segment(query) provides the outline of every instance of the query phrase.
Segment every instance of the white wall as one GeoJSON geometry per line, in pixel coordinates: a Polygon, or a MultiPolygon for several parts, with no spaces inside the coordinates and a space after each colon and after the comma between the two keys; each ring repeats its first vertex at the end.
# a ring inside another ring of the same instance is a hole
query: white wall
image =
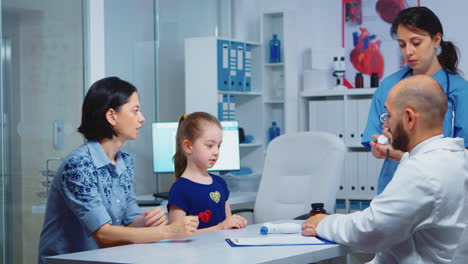
{"type": "Polygon", "coordinates": [[[444,32],[444,40],[451,41],[459,48],[460,54],[459,69],[464,72],[464,78],[468,78],[468,35],[466,29],[468,22],[467,9],[468,11],[468,1],[464,0],[447,0],[443,1],[437,0],[421,0],[421,5],[430,8],[439,18],[443,26],[444,32]]]}
{"type": "MultiPolygon", "coordinates": [[[[193,20],[198,13],[195,5],[188,6],[186,1],[175,1],[160,0],[160,21],[159,36],[162,40],[159,60],[160,66],[158,105],[154,105],[156,95],[152,92],[155,73],[150,62],[144,59],[145,49],[149,52],[147,59],[155,55],[149,51],[151,44],[151,35],[149,31],[143,32],[142,24],[149,29],[154,25],[150,17],[153,11],[149,8],[141,8],[153,1],[148,0],[139,5],[140,9],[131,8],[128,1],[119,0],[118,4],[114,3],[106,5],[106,9],[115,8],[115,22],[106,24],[106,31],[114,29],[114,35],[106,34],[106,75],[117,75],[132,82],[136,85],[145,101],[142,103],[147,122],[138,141],[129,144],[128,148],[136,155],[137,193],[152,192],[155,184],[151,166],[152,155],[149,148],[150,136],[150,123],[156,120],[153,109],[158,108],[159,121],[173,121],[184,111],[183,100],[184,96],[182,38],[193,36],[207,36],[216,34],[211,24],[215,21],[224,21],[222,17],[216,18],[216,7],[205,11],[205,22],[193,20]],[[135,70],[138,65],[142,66],[147,66],[144,73],[137,78],[135,70]],[[139,44],[127,42],[124,38],[137,40],[139,44]],[[205,25],[206,29],[200,29],[199,25],[205,25]],[[115,42],[107,42],[114,37],[115,42]],[[171,46],[170,41],[178,42],[171,46]],[[195,30],[194,25],[200,30],[195,30]]],[[[268,11],[288,10],[294,13],[296,27],[288,30],[294,30],[297,39],[295,44],[297,48],[294,60],[298,69],[297,78],[301,80],[302,71],[311,67],[310,49],[319,48],[339,48],[341,44],[341,0],[232,0],[232,38],[243,40],[260,41],[260,13],[268,11]]],[[[461,51],[460,69],[468,74],[468,63],[464,58],[468,52],[468,35],[463,33],[468,21],[465,11],[468,7],[468,2],[461,0],[438,1],[434,0],[421,0],[422,4],[432,9],[440,18],[444,27],[446,40],[453,41],[461,51]]],[[[302,80],[297,87],[292,88],[299,92],[302,88],[302,80]]],[[[203,2],[206,7],[214,3],[210,0],[203,2]]],[[[112,16],[108,9],[105,16],[112,16]]],[[[109,18],[104,18],[109,22],[109,18]]]]}
{"type": "Polygon", "coordinates": [[[135,190],[137,194],[150,193],[154,192],[156,187],[156,176],[152,171],[152,150],[151,123],[156,122],[156,64],[155,49],[154,0],[139,0],[137,5],[133,1],[121,0],[104,0],[104,24],[105,76],[116,76],[135,85],[138,91],[142,111],[146,120],[141,130],[138,140],[126,142],[123,149],[134,157],[135,165],[135,190]]]}

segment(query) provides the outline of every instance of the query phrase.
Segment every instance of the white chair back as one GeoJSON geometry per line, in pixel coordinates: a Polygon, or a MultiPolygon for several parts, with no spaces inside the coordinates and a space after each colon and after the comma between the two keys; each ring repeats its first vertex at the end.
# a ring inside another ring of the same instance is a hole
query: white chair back
{"type": "Polygon", "coordinates": [[[267,149],[263,172],[254,208],[254,223],[259,223],[284,219],[290,219],[309,212],[311,203],[324,203],[326,211],[333,214],[335,206],[336,195],[340,181],[340,177],[343,172],[344,156],[346,150],[343,140],[332,134],[324,132],[301,132],[282,135],[270,142],[267,149]]]}

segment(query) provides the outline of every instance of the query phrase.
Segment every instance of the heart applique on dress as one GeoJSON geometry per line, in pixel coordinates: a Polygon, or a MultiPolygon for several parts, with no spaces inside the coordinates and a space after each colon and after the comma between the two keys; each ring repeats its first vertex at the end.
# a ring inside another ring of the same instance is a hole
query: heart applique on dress
{"type": "Polygon", "coordinates": [[[209,195],[212,200],[217,203],[220,201],[221,196],[219,192],[217,191],[213,192],[210,192],[209,195]]]}
{"type": "Polygon", "coordinates": [[[208,223],[210,221],[212,214],[211,210],[206,210],[206,211],[199,213],[198,216],[199,220],[205,223],[208,223]]]}

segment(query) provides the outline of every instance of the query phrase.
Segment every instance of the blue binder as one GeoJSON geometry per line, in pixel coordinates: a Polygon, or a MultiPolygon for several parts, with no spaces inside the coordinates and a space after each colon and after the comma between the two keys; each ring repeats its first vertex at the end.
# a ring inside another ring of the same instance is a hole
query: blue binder
{"type": "Polygon", "coordinates": [[[237,70],[236,78],[235,91],[244,91],[244,43],[240,42],[235,42],[236,49],[237,55],[237,66],[236,70],[237,70]]]}
{"type": "Polygon", "coordinates": [[[218,77],[218,90],[224,91],[228,91],[230,86],[229,73],[230,68],[229,65],[229,48],[229,41],[225,40],[218,40],[217,45],[217,55],[218,77]]]}
{"type": "Polygon", "coordinates": [[[228,120],[236,120],[236,110],[235,95],[231,95],[233,94],[229,95],[229,101],[228,120]]]}
{"type": "Polygon", "coordinates": [[[232,91],[236,91],[236,86],[238,77],[237,72],[237,49],[236,42],[230,42],[229,49],[229,81],[230,79],[229,90],[232,91]]]}
{"type": "Polygon", "coordinates": [[[223,94],[218,94],[218,114],[217,116],[219,121],[223,121],[224,120],[223,117],[223,94]]]}
{"type": "Polygon", "coordinates": [[[252,82],[251,84],[252,78],[252,45],[250,44],[245,44],[245,48],[244,65],[244,76],[245,74],[244,83],[244,91],[248,92],[252,91],[252,82]]]}
{"type": "Polygon", "coordinates": [[[229,120],[230,116],[229,107],[229,95],[227,94],[223,94],[222,111],[221,121],[222,120],[229,120]]]}

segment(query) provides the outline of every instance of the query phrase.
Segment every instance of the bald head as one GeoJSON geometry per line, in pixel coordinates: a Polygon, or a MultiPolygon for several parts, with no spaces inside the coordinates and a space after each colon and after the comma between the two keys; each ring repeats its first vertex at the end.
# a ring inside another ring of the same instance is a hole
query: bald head
{"type": "Polygon", "coordinates": [[[390,92],[388,98],[387,103],[392,105],[397,112],[401,113],[406,108],[411,108],[420,115],[422,127],[433,128],[442,127],[443,122],[447,109],[447,96],[437,81],[430,76],[422,75],[416,75],[411,77],[403,79],[394,86],[390,92]]]}

